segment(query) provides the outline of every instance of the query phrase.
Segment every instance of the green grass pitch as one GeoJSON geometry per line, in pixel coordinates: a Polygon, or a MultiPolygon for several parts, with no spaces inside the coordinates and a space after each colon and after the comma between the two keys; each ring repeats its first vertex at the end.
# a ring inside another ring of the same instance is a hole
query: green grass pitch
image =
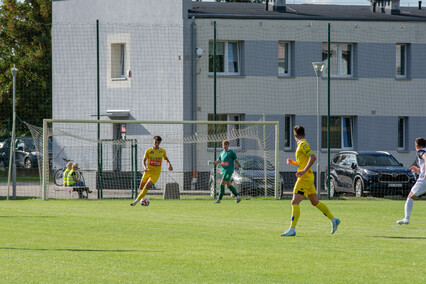
{"type": "Polygon", "coordinates": [[[127,283],[131,282],[146,283],[426,283],[426,203],[424,199],[415,201],[410,225],[402,226],[396,225],[395,221],[403,217],[404,200],[365,199],[359,200],[324,200],[330,209],[342,222],[336,234],[330,235],[330,221],[306,200],[301,203],[301,212],[296,237],[284,238],[279,235],[288,228],[291,209],[290,200],[257,199],[245,200],[238,204],[229,199],[219,204],[212,204],[212,200],[160,200],[152,199],[149,207],[129,207],[130,200],[34,200],[0,201],[0,283],[127,283]]]}

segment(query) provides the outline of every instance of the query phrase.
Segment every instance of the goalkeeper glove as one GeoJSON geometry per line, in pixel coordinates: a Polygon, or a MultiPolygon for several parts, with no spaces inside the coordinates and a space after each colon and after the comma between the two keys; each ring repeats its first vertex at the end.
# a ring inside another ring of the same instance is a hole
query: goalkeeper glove
{"type": "Polygon", "coordinates": [[[241,168],[240,167],[240,172],[241,176],[245,176],[245,171],[241,168]]]}
{"type": "Polygon", "coordinates": [[[209,160],[208,161],[208,165],[213,165],[215,163],[213,161],[209,160]]]}

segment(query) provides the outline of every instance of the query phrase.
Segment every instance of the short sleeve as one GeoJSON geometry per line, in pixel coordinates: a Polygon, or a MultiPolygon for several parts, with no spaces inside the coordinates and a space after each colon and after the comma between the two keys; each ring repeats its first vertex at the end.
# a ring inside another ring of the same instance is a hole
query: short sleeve
{"type": "Polygon", "coordinates": [[[419,159],[423,159],[423,155],[424,155],[426,151],[422,149],[418,151],[417,152],[417,156],[419,159]]]}
{"type": "Polygon", "coordinates": [[[237,156],[235,152],[233,150],[232,154],[233,160],[237,160],[237,156]]]}
{"type": "Polygon", "coordinates": [[[308,143],[304,143],[302,146],[302,149],[305,154],[309,157],[313,155],[313,151],[311,149],[309,144],[308,143]]]}

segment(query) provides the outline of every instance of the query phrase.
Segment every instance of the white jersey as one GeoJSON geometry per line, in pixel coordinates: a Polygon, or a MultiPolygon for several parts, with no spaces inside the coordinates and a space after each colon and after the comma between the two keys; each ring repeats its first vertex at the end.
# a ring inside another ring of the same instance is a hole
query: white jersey
{"type": "Polygon", "coordinates": [[[417,151],[417,162],[419,166],[420,170],[419,177],[418,179],[420,180],[424,180],[425,178],[425,161],[423,159],[423,155],[426,155],[426,148],[424,148],[417,151]]]}
{"type": "Polygon", "coordinates": [[[411,190],[411,193],[416,196],[419,196],[425,193],[426,193],[426,189],[425,168],[425,161],[423,160],[423,156],[426,155],[426,148],[423,148],[416,152],[417,158],[417,163],[420,169],[419,177],[415,184],[414,185],[411,190]]]}

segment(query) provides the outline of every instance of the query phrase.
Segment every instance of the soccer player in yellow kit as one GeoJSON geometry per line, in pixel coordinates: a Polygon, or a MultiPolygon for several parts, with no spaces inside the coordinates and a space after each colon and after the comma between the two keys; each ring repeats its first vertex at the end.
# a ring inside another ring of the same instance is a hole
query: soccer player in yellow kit
{"type": "Polygon", "coordinates": [[[292,160],[291,158],[287,159],[287,164],[289,164],[297,166],[297,173],[296,171],[297,180],[294,186],[292,202],[291,201],[292,211],[290,228],[285,232],[280,235],[283,236],[295,236],[296,234],[295,228],[300,216],[300,209],[299,205],[306,195],[313,206],[320,210],[323,214],[331,220],[332,227],[331,234],[335,232],[340,223],[339,219],[335,218],[326,205],[318,200],[317,193],[314,184],[314,175],[311,168],[316,161],[316,157],[312,151],[309,144],[305,139],[305,129],[301,126],[295,126],[293,129],[295,139],[297,143],[297,147],[295,155],[296,157],[296,161],[292,160]]]}
{"type": "Polygon", "coordinates": [[[159,147],[162,140],[161,136],[154,136],[153,141],[153,147],[149,148],[145,151],[144,158],[143,162],[144,172],[139,188],[141,191],[137,198],[129,205],[134,206],[144,198],[150,188],[156,183],[160,176],[161,172],[162,160],[164,159],[168,165],[168,170],[172,172],[173,168],[168,158],[164,149],[159,147]]]}

